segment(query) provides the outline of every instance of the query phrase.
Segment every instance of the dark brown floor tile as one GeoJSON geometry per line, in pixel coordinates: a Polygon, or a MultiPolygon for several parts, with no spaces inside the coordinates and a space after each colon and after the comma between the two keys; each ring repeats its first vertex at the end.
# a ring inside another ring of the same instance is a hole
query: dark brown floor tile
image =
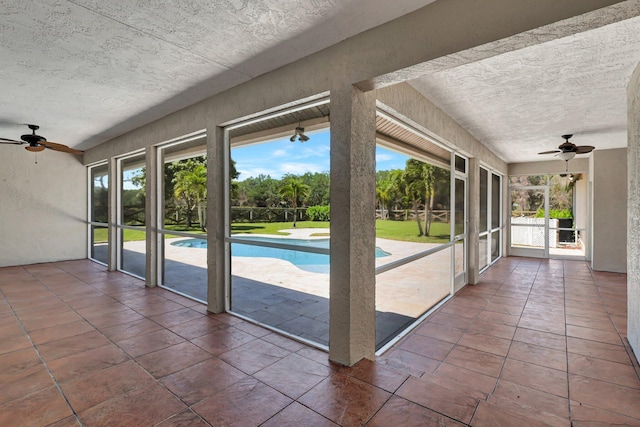
{"type": "Polygon", "coordinates": [[[20,316],[22,324],[27,331],[32,332],[40,329],[49,328],[60,325],[64,325],[75,322],[84,320],[79,315],[72,311],[67,311],[65,312],[57,313],[50,315],[29,319],[31,318],[24,319],[20,316]]]}
{"type": "Polygon", "coordinates": [[[55,384],[43,364],[37,364],[19,370],[15,370],[11,372],[0,371],[0,383],[2,386],[0,389],[0,405],[22,397],[34,392],[53,386],[55,384]]]}
{"type": "Polygon", "coordinates": [[[510,340],[496,337],[473,331],[467,331],[458,342],[459,345],[483,351],[501,356],[506,356],[510,346],[511,342],[510,340]]]}
{"type": "Polygon", "coordinates": [[[486,401],[481,401],[478,406],[476,411],[473,417],[471,425],[479,427],[491,426],[492,427],[509,427],[516,426],[539,427],[549,427],[549,424],[518,414],[505,410],[505,408],[486,401]]]}
{"type": "Polygon", "coordinates": [[[640,419],[640,390],[626,387],[607,382],[602,381],[573,374],[569,374],[569,379],[571,400],[583,404],[640,419]]]}
{"type": "Polygon", "coordinates": [[[296,402],[292,402],[290,405],[261,425],[261,427],[337,427],[337,425],[331,421],[315,412],[296,402]]]}
{"type": "Polygon", "coordinates": [[[100,370],[119,364],[129,359],[123,351],[111,344],[104,346],[78,353],[49,362],[48,365],[54,376],[58,382],[62,382],[80,377],[93,371],[100,370]]]}
{"type": "Polygon", "coordinates": [[[508,357],[509,358],[544,366],[567,372],[567,353],[564,351],[556,350],[518,341],[513,341],[509,350],[508,357]]]}
{"type": "Polygon", "coordinates": [[[502,368],[505,358],[501,356],[462,346],[455,346],[448,356],[445,360],[446,363],[468,369],[476,372],[494,377],[498,377],[502,368]]]}
{"type": "Polygon", "coordinates": [[[203,317],[203,315],[189,308],[181,309],[149,317],[149,319],[167,328],[173,326],[186,322],[192,321],[203,317]]]}
{"type": "Polygon", "coordinates": [[[153,378],[133,361],[128,361],[107,369],[92,372],[87,375],[74,380],[63,383],[61,385],[66,397],[76,413],[83,411],[119,395],[136,389],[145,386],[153,381],[153,378]]]}
{"type": "Polygon", "coordinates": [[[378,411],[391,395],[380,389],[343,373],[334,373],[301,397],[298,401],[318,413],[340,425],[363,425],[378,411]]]}
{"type": "Polygon", "coordinates": [[[640,381],[634,369],[631,365],[618,363],[596,358],[569,353],[569,373],[601,380],[632,388],[640,389],[640,381]]]}
{"type": "Polygon", "coordinates": [[[615,332],[605,331],[577,326],[571,325],[567,325],[567,336],[589,340],[602,342],[617,345],[623,345],[619,335],[615,332]]]}
{"type": "Polygon", "coordinates": [[[484,334],[509,340],[513,339],[515,333],[516,327],[484,321],[475,321],[469,328],[470,331],[476,331],[484,334]]]}
{"type": "Polygon", "coordinates": [[[110,342],[101,334],[95,330],[67,338],[38,345],[37,348],[41,355],[47,362],[77,353],[110,344],[110,342]]]}
{"type": "Polygon", "coordinates": [[[613,322],[609,319],[604,320],[602,319],[592,319],[580,316],[568,315],[566,317],[566,324],[571,325],[580,326],[588,328],[597,329],[614,332],[616,332],[613,322]]]}
{"type": "Polygon", "coordinates": [[[473,321],[473,319],[468,318],[448,313],[438,311],[438,312],[429,317],[429,322],[445,325],[451,327],[462,329],[467,329],[473,321]]]}
{"type": "Polygon", "coordinates": [[[12,315],[7,322],[6,321],[4,325],[0,326],[0,337],[5,338],[10,338],[16,336],[23,336],[24,332],[22,328],[18,322],[12,315]]]}
{"type": "Polygon", "coordinates": [[[36,345],[58,340],[76,335],[81,334],[95,330],[90,324],[83,320],[79,320],[64,324],[41,329],[30,332],[30,337],[36,345]]]}
{"type": "Polygon", "coordinates": [[[416,334],[412,334],[408,336],[400,343],[399,348],[433,359],[441,361],[445,359],[455,344],[416,334]]]}
{"type": "Polygon", "coordinates": [[[422,406],[396,396],[393,396],[376,414],[371,421],[367,423],[367,427],[386,427],[390,426],[415,427],[428,427],[463,426],[464,424],[460,423],[422,406]]]}
{"type": "Polygon", "coordinates": [[[185,409],[185,405],[163,387],[155,383],[153,383],[144,387],[122,394],[78,414],[80,419],[84,426],[139,426],[156,424],[185,409]]]}
{"type": "Polygon", "coordinates": [[[271,343],[291,352],[296,352],[306,347],[304,344],[276,333],[273,332],[266,335],[261,338],[263,340],[271,343]]]}
{"type": "Polygon", "coordinates": [[[565,372],[508,358],[507,358],[500,379],[533,388],[542,391],[566,398],[568,397],[567,373],[565,372]]]}
{"type": "Polygon", "coordinates": [[[132,357],[136,357],[162,349],[185,341],[183,338],[167,330],[164,329],[115,342],[118,346],[132,357]]]}
{"type": "Polygon", "coordinates": [[[496,312],[492,311],[485,310],[479,314],[476,319],[478,320],[490,322],[500,324],[511,326],[516,326],[520,318],[519,316],[496,312]]]}
{"type": "Polygon", "coordinates": [[[520,316],[523,310],[524,303],[520,304],[511,305],[496,303],[492,301],[487,304],[484,308],[485,311],[487,311],[516,316],[520,316]]]}
{"type": "Polygon", "coordinates": [[[47,427],[82,427],[79,421],[76,417],[77,416],[70,416],[54,423],[48,425],[47,427]]]}
{"type": "Polygon", "coordinates": [[[333,372],[333,370],[326,366],[305,358],[297,354],[292,354],[256,373],[254,377],[282,393],[294,399],[296,399],[311,389],[333,372]]]}
{"type": "Polygon", "coordinates": [[[153,303],[145,303],[134,305],[136,304],[132,305],[127,301],[124,303],[137,312],[147,317],[149,317],[182,309],[185,307],[173,301],[165,300],[165,301],[153,303]]]}
{"type": "Polygon", "coordinates": [[[195,344],[214,355],[219,355],[256,339],[256,337],[232,327],[218,329],[206,335],[190,340],[195,344]]]}
{"type": "Polygon", "coordinates": [[[225,323],[221,322],[212,316],[208,315],[167,328],[178,335],[190,340],[206,335],[218,329],[229,327],[225,323]]]}
{"type": "Polygon", "coordinates": [[[247,377],[244,373],[216,358],[212,358],[162,378],[160,382],[186,403],[192,405],[247,377]]]}
{"type": "Polygon", "coordinates": [[[594,357],[619,363],[631,365],[631,361],[624,347],[616,345],[594,341],[571,337],[567,337],[567,344],[569,353],[580,354],[586,356],[594,357]]]}
{"type": "Polygon", "coordinates": [[[0,380],[3,380],[7,376],[17,374],[25,369],[37,366],[41,364],[40,358],[33,348],[27,348],[0,355],[0,380]]]}
{"type": "Polygon", "coordinates": [[[292,400],[253,378],[247,378],[234,384],[215,394],[201,403],[193,406],[193,410],[214,426],[220,425],[229,426],[233,425],[242,426],[258,426],[290,404],[292,400]]]}
{"type": "Polygon", "coordinates": [[[305,348],[299,350],[295,353],[301,356],[333,369],[337,369],[336,364],[330,361],[329,358],[328,352],[317,349],[311,347],[305,346],[305,348]]]}
{"type": "Polygon", "coordinates": [[[5,426],[41,426],[48,425],[63,419],[73,414],[65,400],[56,387],[49,387],[49,388],[30,394],[22,398],[15,400],[0,406],[0,425],[5,426]]]}
{"type": "Polygon", "coordinates": [[[32,345],[30,341],[27,337],[28,336],[23,334],[6,337],[0,333],[0,355],[12,352],[19,350],[26,349],[30,348],[32,345]]]}
{"type": "Polygon", "coordinates": [[[84,318],[89,320],[107,314],[117,313],[116,312],[129,310],[129,307],[121,303],[114,300],[113,302],[106,304],[101,304],[96,306],[92,306],[79,309],[76,309],[77,313],[81,315],[84,318]]]}
{"type": "Polygon", "coordinates": [[[456,328],[432,322],[424,322],[415,329],[415,333],[421,335],[452,343],[456,343],[461,338],[465,331],[464,329],[456,328]]]}
{"type": "Polygon", "coordinates": [[[250,334],[258,338],[261,338],[271,333],[271,331],[267,329],[257,325],[247,322],[242,322],[234,325],[235,328],[250,334]]]}
{"type": "Polygon", "coordinates": [[[514,383],[501,379],[495,391],[491,397],[508,399],[534,409],[548,413],[560,418],[569,419],[569,403],[568,399],[549,393],[538,390],[522,385],[514,383]]]}
{"type": "Polygon", "coordinates": [[[560,317],[543,320],[545,319],[536,319],[528,317],[522,317],[518,323],[518,328],[532,329],[544,332],[547,332],[559,335],[565,335],[565,327],[564,316],[560,317]]]}
{"type": "Polygon", "coordinates": [[[258,371],[267,367],[292,353],[284,349],[268,342],[259,339],[250,342],[220,355],[219,358],[225,361],[231,365],[248,374],[253,374],[258,371]]]}
{"type": "Polygon", "coordinates": [[[517,328],[514,337],[514,341],[518,341],[536,345],[562,351],[566,351],[566,338],[565,336],[529,329],[521,328],[517,328]]]}
{"type": "Polygon", "coordinates": [[[628,417],[605,410],[577,402],[571,401],[571,419],[574,427],[590,427],[631,426],[640,426],[640,419],[628,417]]]}
{"type": "Polygon", "coordinates": [[[144,319],[145,317],[131,309],[127,309],[120,311],[112,313],[108,313],[97,316],[94,316],[87,320],[96,328],[102,330],[110,327],[140,320],[144,319]]]}
{"type": "Polygon", "coordinates": [[[432,373],[438,366],[441,362],[437,360],[426,357],[404,350],[398,348],[390,351],[389,353],[382,357],[377,359],[377,363],[382,364],[394,369],[414,376],[419,377],[426,373],[432,373]]]}
{"type": "Polygon", "coordinates": [[[411,377],[397,390],[396,395],[450,417],[465,423],[469,423],[478,402],[478,399],[457,391],[452,390],[434,383],[413,377],[411,377]]]}
{"type": "Polygon", "coordinates": [[[450,303],[446,304],[440,308],[440,312],[452,314],[471,319],[475,318],[482,310],[482,308],[476,308],[458,304],[453,304],[453,302],[457,301],[457,298],[450,303]]]}
{"type": "Polygon", "coordinates": [[[152,321],[145,318],[105,328],[101,331],[106,337],[115,342],[163,329],[161,326],[152,321]]]}
{"type": "Polygon", "coordinates": [[[206,422],[197,414],[191,410],[187,409],[175,415],[156,425],[155,427],[207,427],[211,425],[206,422]]]}
{"type": "Polygon", "coordinates": [[[156,378],[160,378],[201,362],[214,357],[209,353],[189,342],[183,342],[142,356],[136,359],[136,362],[156,378]]]}
{"type": "Polygon", "coordinates": [[[367,383],[383,389],[391,393],[392,393],[407,379],[409,375],[390,368],[388,368],[381,364],[371,361],[367,359],[363,359],[352,367],[342,367],[341,371],[361,380],[367,383]]]}
{"type": "Polygon", "coordinates": [[[446,387],[453,390],[457,390],[479,399],[486,399],[487,395],[491,394],[496,386],[497,380],[495,377],[489,376],[460,367],[449,364],[445,362],[441,364],[432,374],[425,374],[422,378],[428,378],[429,381],[446,387]]]}

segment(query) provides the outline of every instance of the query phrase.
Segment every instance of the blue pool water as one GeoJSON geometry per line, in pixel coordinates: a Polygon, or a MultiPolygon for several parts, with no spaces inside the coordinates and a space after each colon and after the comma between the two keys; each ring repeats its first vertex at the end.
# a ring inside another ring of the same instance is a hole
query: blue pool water
{"type": "MultiPolygon", "coordinates": [[[[233,256],[248,257],[264,257],[281,259],[290,262],[299,268],[307,271],[319,273],[329,273],[329,255],[275,248],[236,243],[231,243],[231,252],[233,256]]],[[[255,241],[277,243],[301,246],[308,246],[329,249],[329,239],[288,239],[261,237],[251,237],[250,239],[255,241]]],[[[186,239],[170,243],[175,246],[198,248],[207,248],[207,241],[203,239],[186,239]]],[[[388,256],[391,254],[376,246],[375,257],[382,257],[388,256]]]]}

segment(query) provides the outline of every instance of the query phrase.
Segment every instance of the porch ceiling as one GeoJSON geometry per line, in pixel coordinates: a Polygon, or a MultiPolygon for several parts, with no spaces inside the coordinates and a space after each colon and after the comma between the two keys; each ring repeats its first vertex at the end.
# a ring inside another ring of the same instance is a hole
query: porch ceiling
{"type": "Polygon", "coordinates": [[[258,1],[236,0],[220,1],[202,0],[163,2],[148,0],[116,0],[108,1],[86,0],[4,0],[0,8],[0,94],[0,137],[17,139],[28,130],[20,124],[33,123],[41,126],[40,133],[51,140],[82,149],[91,147],[251,79],[429,4],[435,0],[405,0],[398,2],[383,0],[272,0],[258,1]]]}
{"type": "Polygon", "coordinates": [[[640,17],[630,19],[589,31],[511,52],[436,73],[411,82],[413,86],[469,131],[476,138],[509,163],[554,160],[553,155],[541,156],[536,153],[555,149],[562,141],[561,134],[574,134],[573,142],[578,145],[592,145],[599,149],[621,148],[627,145],[627,115],[626,86],[634,69],[640,62],[640,17]]]}

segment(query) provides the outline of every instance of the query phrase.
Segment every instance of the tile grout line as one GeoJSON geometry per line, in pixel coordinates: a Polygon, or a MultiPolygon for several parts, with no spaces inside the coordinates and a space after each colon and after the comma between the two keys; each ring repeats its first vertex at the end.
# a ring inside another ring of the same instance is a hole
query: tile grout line
{"type": "MultiPolygon", "coordinates": [[[[32,339],[29,332],[26,329],[10,301],[0,286],[0,293],[5,299],[24,334],[30,343],[54,384],[57,389],[65,401],[71,411],[73,416],[80,426],[82,427],[83,425],[73,407],[44,359],[32,339]]],[[[49,291],[53,293],[38,277],[29,272],[26,268],[22,267],[26,273],[33,277],[43,286],[49,291]]],[[[42,390],[38,390],[25,396],[13,400],[16,400],[39,392],[42,390]]],[[[65,418],[60,419],[54,422],[60,421],[65,418]]]]}

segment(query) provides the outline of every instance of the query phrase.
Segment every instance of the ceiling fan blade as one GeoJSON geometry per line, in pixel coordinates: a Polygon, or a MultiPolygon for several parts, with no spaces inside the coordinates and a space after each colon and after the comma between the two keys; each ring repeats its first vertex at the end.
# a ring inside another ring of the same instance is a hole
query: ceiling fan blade
{"type": "Polygon", "coordinates": [[[83,151],[74,149],[62,144],[52,142],[48,141],[40,141],[39,144],[49,149],[56,151],[64,152],[74,154],[79,154],[77,155],[83,154],[83,151]]]}
{"type": "Polygon", "coordinates": [[[0,143],[3,143],[16,144],[20,145],[26,143],[23,141],[18,141],[10,139],[2,138],[0,138],[0,143]]]}
{"type": "Polygon", "coordinates": [[[539,155],[550,154],[560,153],[563,151],[559,150],[550,150],[552,151],[547,151],[538,153],[539,155]]]}
{"type": "Polygon", "coordinates": [[[589,153],[595,149],[595,147],[593,146],[577,146],[576,149],[576,154],[584,154],[589,153]]]}

